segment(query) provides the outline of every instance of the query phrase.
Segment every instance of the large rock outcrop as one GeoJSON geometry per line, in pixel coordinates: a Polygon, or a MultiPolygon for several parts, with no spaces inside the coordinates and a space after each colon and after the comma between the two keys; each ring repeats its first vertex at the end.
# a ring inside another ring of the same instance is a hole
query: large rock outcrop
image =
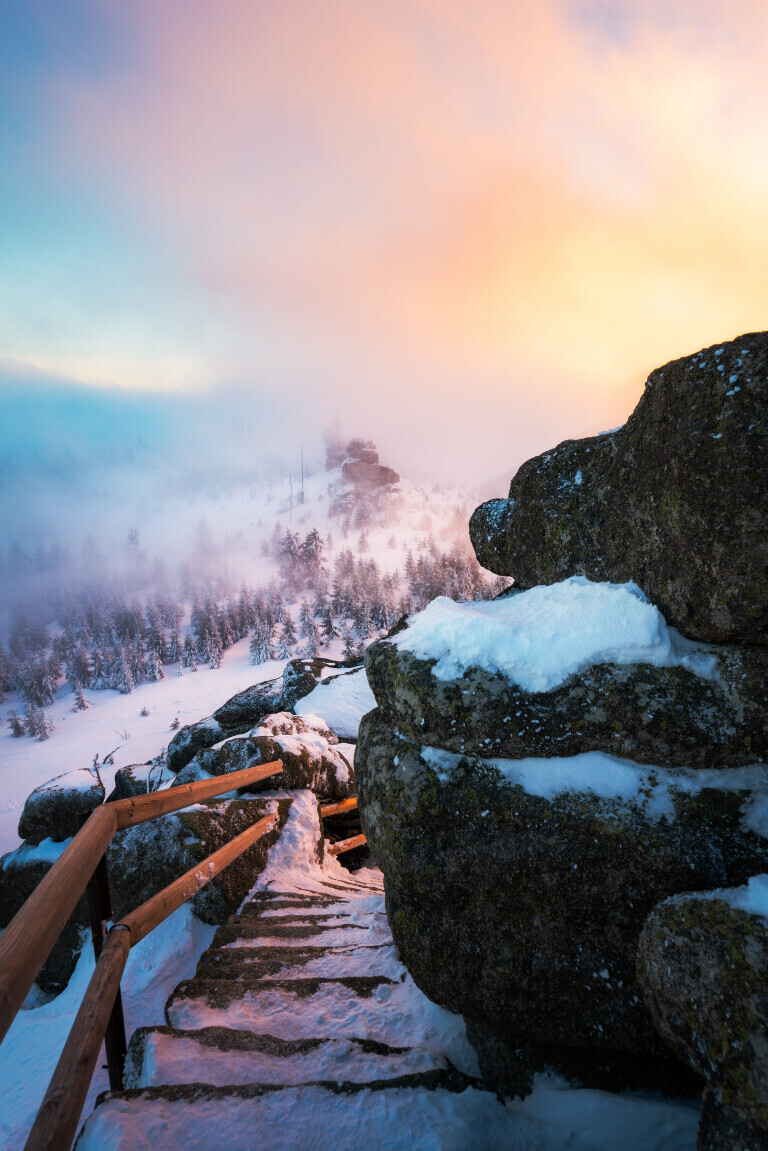
{"type": "Polygon", "coordinates": [[[362,826],[386,879],[387,907],[398,947],[415,980],[430,997],[463,1015],[486,1081],[503,1093],[526,1094],[536,1071],[549,1067],[581,1082],[613,1089],[647,1086],[675,1092],[707,1082],[700,1146],[732,1151],[765,1147],[766,927],[705,893],[742,884],[767,868],[768,825],[768,333],[759,333],[677,361],[651,374],[643,397],[624,428],[585,441],[569,441],[522,466],[507,498],[480,506],[469,528],[479,561],[516,585],[492,604],[455,604],[441,597],[366,652],[366,668],[378,707],[363,719],[355,761],[362,826]]]}
{"type": "Polygon", "coordinates": [[[265,866],[269,847],[278,839],[290,809],[291,799],[239,798],[196,805],[193,809],[165,815],[119,832],[113,838],[107,851],[107,865],[113,913],[116,919],[130,912],[268,814],[277,814],[277,825],[219,873],[193,897],[192,906],[197,917],[210,924],[223,923],[237,908],[253,885],[256,876],[265,866]]]}
{"type": "Polygon", "coordinates": [[[257,725],[262,718],[272,713],[291,710],[299,699],[309,694],[331,669],[348,670],[355,661],[337,661],[318,657],[313,659],[294,659],[287,663],[281,677],[253,685],[236,694],[208,717],[180,728],[169,745],[167,755],[167,768],[173,772],[178,772],[193,760],[198,753],[236,735],[244,734],[257,725]]]}
{"type": "Polygon", "coordinates": [[[79,829],[79,816],[88,813],[103,803],[105,796],[105,789],[97,770],[83,768],[64,773],[36,787],[26,799],[18,827],[18,836],[32,845],[38,845],[47,838],[59,842],[74,836],[79,829]]]}
{"type": "Polygon", "coordinates": [[[387,638],[368,648],[367,667],[368,679],[385,716],[404,735],[425,744],[467,754],[510,758],[568,756],[596,750],[644,763],[706,768],[751,764],[761,757],[768,760],[768,650],[723,646],[709,649],[717,664],[711,676],[706,678],[683,666],[656,666],[646,663],[599,663],[571,676],[549,691],[529,693],[503,674],[471,666],[461,675],[444,681],[431,674],[436,660],[421,658],[387,638]]]}
{"type": "Polygon", "coordinates": [[[668,622],[693,638],[725,643],[768,644],[768,332],[749,334],[669,363],[650,374],[642,398],[625,425],[613,432],[583,440],[570,440],[522,465],[510,484],[508,500],[491,500],[474,511],[469,532],[480,563],[491,571],[512,577],[520,588],[554,583],[578,573],[600,581],[636,581],[663,612],[668,622]]]}
{"type": "Polygon", "coordinates": [[[499,1090],[525,1095],[534,1072],[549,1067],[587,1083],[617,1088],[686,1086],[654,1026],[635,974],[638,940],[648,913],[665,896],[692,889],[741,883],[768,861],[768,841],[756,832],[743,810],[768,801],[768,771],[763,765],[729,772],[664,772],[593,754],[576,759],[508,761],[451,753],[405,738],[389,714],[376,710],[363,719],[356,756],[360,816],[373,856],[385,874],[388,915],[399,951],[416,982],[430,998],[465,1017],[486,1079],[499,1090]]]}
{"type": "MultiPolygon", "coordinates": [[[[26,843],[0,858],[0,929],[5,929],[68,845],[69,839],[56,842],[49,837],[37,844],[26,843]]],[[[89,921],[87,902],[83,894],[37,977],[36,983],[46,995],[55,995],[64,990],[75,969],[77,959],[89,921]]]]}
{"type": "Polygon", "coordinates": [[[717,1151],[734,1146],[743,1151],[757,1151],[768,1146],[768,913],[768,876],[755,877],[747,889],[683,896],[667,900],[651,912],[640,938],[638,976],[655,1023],[668,1046],[707,1081],[699,1140],[700,1151],[717,1151]],[[751,908],[749,895],[757,882],[762,886],[762,910],[751,908]]]}
{"type": "Polygon", "coordinates": [[[178,773],[172,786],[180,786],[198,780],[242,770],[279,759],[284,763],[282,773],[249,786],[249,792],[286,788],[311,790],[321,799],[342,800],[354,793],[354,772],[351,762],[337,749],[338,737],[312,716],[303,717],[281,712],[264,718],[247,736],[230,738],[219,747],[200,751],[189,764],[178,773]]]}

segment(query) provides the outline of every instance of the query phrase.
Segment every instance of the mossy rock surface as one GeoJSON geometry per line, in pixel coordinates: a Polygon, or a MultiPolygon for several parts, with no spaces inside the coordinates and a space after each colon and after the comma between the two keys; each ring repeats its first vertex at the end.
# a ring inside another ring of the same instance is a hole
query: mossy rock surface
{"type": "Polygon", "coordinates": [[[148,822],[119,832],[114,836],[107,853],[107,865],[114,918],[118,919],[137,907],[272,811],[278,813],[278,827],[251,846],[196,894],[192,902],[195,914],[206,923],[221,924],[238,908],[266,864],[268,848],[279,838],[291,804],[291,799],[276,800],[240,798],[198,805],[194,809],[158,817],[148,822]]]}
{"type": "Polygon", "coordinates": [[[200,751],[210,748],[230,737],[248,732],[266,716],[282,711],[291,710],[297,701],[312,692],[328,669],[348,670],[360,664],[358,660],[338,661],[317,657],[313,659],[295,659],[288,662],[281,677],[255,684],[238,693],[207,717],[179,729],[169,745],[167,755],[167,768],[173,772],[178,772],[193,760],[200,751]]]}
{"type": "MultiPolygon", "coordinates": [[[[177,773],[190,762],[200,750],[211,747],[226,738],[228,733],[213,717],[207,717],[195,723],[182,726],[168,745],[166,762],[170,771],[177,773]]],[[[244,732],[251,724],[242,724],[239,730],[244,732]]]]}
{"type": "Polygon", "coordinates": [[[574,575],[612,582],[636,581],[671,624],[693,638],[725,643],[768,644],[768,332],[749,334],[669,363],[651,373],[637,407],[622,429],[584,440],[570,440],[522,465],[511,482],[508,499],[487,501],[471,517],[470,534],[479,562],[493,572],[513,577],[519,588],[555,583],[574,575]]]}
{"type": "Polygon", "coordinates": [[[219,747],[201,750],[189,764],[177,774],[173,787],[279,760],[284,763],[281,773],[249,785],[248,793],[278,789],[306,789],[314,791],[320,798],[339,800],[354,794],[354,770],[352,764],[334,747],[339,741],[333,732],[322,726],[318,727],[301,717],[288,712],[280,712],[263,718],[248,736],[230,738],[219,747]]]}
{"type": "Polygon", "coordinates": [[[768,918],[733,906],[724,898],[714,898],[702,893],[666,900],[651,912],[641,934],[638,957],[638,975],[653,1021],[670,1048],[706,1079],[710,1089],[702,1120],[702,1145],[723,1147],[724,1151],[740,1151],[744,1147],[768,1147],[768,918]]]}
{"type": "Polygon", "coordinates": [[[366,669],[371,688],[383,713],[406,737],[457,752],[510,758],[568,756],[595,750],[652,764],[710,768],[750,764],[761,757],[768,758],[768,648],[713,647],[719,661],[716,678],[706,679],[683,667],[659,667],[648,664],[597,664],[567,679],[562,685],[545,692],[527,692],[502,674],[471,667],[458,679],[440,680],[431,672],[436,660],[420,659],[390,639],[379,640],[366,650],[366,669]]]}
{"type": "Polygon", "coordinates": [[[74,836],[79,829],[78,815],[88,813],[104,802],[105,789],[97,772],[93,769],[83,768],[62,774],[36,787],[26,799],[18,827],[19,838],[37,846],[47,837],[59,842],[74,836]]]}
{"type": "Polygon", "coordinates": [[[136,797],[156,791],[162,784],[166,784],[173,776],[164,765],[160,765],[151,763],[128,765],[119,769],[115,775],[115,787],[108,797],[108,801],[112,801],[136,797]]]}
{"type": "Polygon", "coordinates": [[[742,809],[750,793],[702,790],[695,794],[675,793],[673,818],[651,818],[653,782],[633,800],[601,800],[590,792],[568,791],[547,799],[513,785],[489,762],[465,757],[444,778],[423,758],[421,746],[395,734],[383,713],[374,710],[363,719],[355,758],[361,821],[375,860],[384,873],[388,916],[400,954],[416,982],[430,998],[453,1011],[487,1025],[499,1038],[517,1045],[575,1048],[655,1059],[669,1057],[644,1002],[635,972],[638,941],[647,914],[663,897],[696,887],[709,888],[743,882],[768,863],[768,842],[742,826],[742,809]]]}
{"type": "Polygon", "coordinates": [[[337,749],[338,740],[334,733],[324,726],[316,726],[305,717],[283,712],[265,718],[248,739],[256,748],[255,762],[268,762],[279,759],[284,765],[282,773],[267,783],[272,787],[312,790],[319,798],[329,800],[342,800],[355,793],[355,777],[353,764],[337,749]]]}
{"type": "MultiPolygon", "coordinates": [[[[20,847],[0,858],[0,929],[5,929],[51,868],[58,852],[46,852],[46,844],[41,847],[23,843],[20,847]]],[[[47,995],[55,995],[64,990],[75,969],[84,931],[90,924],[86,896],[82,895],[36,979],[37,984],[47,995]]],[[[89,935],[87,945],[91,945],[89,935]]]]}

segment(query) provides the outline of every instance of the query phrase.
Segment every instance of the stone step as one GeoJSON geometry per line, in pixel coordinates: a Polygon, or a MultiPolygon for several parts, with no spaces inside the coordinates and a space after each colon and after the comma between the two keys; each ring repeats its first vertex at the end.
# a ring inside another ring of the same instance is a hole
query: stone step
{"type": "MultiPolygon", "coordinates": [[[[309,941],[327,946],[348,944],[362,941],[364,937],[375,931],[375,926],[344,922],[328,924],[285,924],[272,920],[252,919],[238,923],[228,922],[217,929],[209,950],[247,945],[247,941],[258,941],[259,946],[297,946],[308,945],[309,941]]],[[[389,933],[381,928],[382,939],[389,937],[389,933]]]]}
{"type": "Polygon", "coordinates": [[[244,967],[236,979],[202,979],[194,978],[180,982],[172,993],[166,1005],[166,1016],[172,1009],[172,1005],[178,1000],[204,1001],[209,1007],[220,1009],[227,1008],[232,1002],[248,995],[252,997],[257,996],[263,987],[265,993],[273,994],[284,989],[286,994],[294,998],[305,999],[314,997],[327,985],[342,987],[355,996],[364,999],[369,998],[379,986],[395,983],[390,979],[382,976],[366,977],[350,977],[344,976],[328,978],[319,977],[284,981],[277,979],[270,981],[267,988],[260,976],[244,967]]]}
{"type": "Polygon", "coordinates": [[[393,980],[399,979],[403,970],[394,945],[390,942],[367,945],[355,945],[343,947],[237,947],[209,950],[200,958],[195,975],[195,979],[263,979],[284,978],[354,976],[385,976],[393,980]]]}
{"type": "Polygon", "coordinates": [[[366,1083],[322,1082],[286,1087],[261,1083],[238,1086],[208,1086],[198,1084],[156,1087],[103,1094],[80,1134],[75,1151],[152,1151],[175,1148],[185,1151],[251,1151],[261,1147],[273,1151],[327,1151],[328,1147],[346,1151],[364,1147],[368,1151],[390,1151],[407,1148],[471,1148],[475,1151],[490,1151],[519,1145],[520,1118],[491,1093],[450,1068],[366,1083]]]}
{"type": "Polygon", "coordinates": [[[294,1085],[319,1080],[359,1082],[399,1077],[449,1066],[444,1057],[416,1048],[392,1047],[365,1039],[311,1038],[288,1040],[223,1028],[207,1028],[196,1031],[183,1031],[166,1027],[138,1028],[131,1038],[125,1069],[125,1088],[132,1088],[199,1083],[223,1086],[254,1083],[294,1085]]]}
{"type": "Polygon", "coordinates": [[[171,993],[165,1008],[166,1024],[184,1030],[219,1027],[269,1034],[282,1039],[312,1038],[322,1035],[331,1038],[366,1038],[390,1045],[435,1048],[441,1041],[436,1008],[422,1002],[408,982],[397,982],[384,978],[350,978],[343,979],[256,979],[251,986],[243,980],[189,980],[182,983],[171,993]]]}
{"type": "Polygon", "coordinates": [[[305,907],[324,906],[339,901],[336,897],[328,895],[312,894],[300,894],[296,892],[277,892],[272,890],[253,893],[250,897],[246,906],[252,906],[261,909],[272,905],[305,907]]]}

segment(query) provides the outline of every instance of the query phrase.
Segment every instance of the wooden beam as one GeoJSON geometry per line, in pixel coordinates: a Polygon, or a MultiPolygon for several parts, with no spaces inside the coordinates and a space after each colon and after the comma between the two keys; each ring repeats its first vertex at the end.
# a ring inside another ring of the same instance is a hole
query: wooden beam
{"type": "Polygon", "coordinates": [[[130,933],[126,930],[113,928],[109,934],[25,1146],[25,1151],[70,1151],[101,1046],[102,1041],[131,945],[130,933]]]}
{"type": "Polygon", "coordinates": [[[160,923],[204,886],[255,842],[278,825],[278,814],[274,813],[259,821],[187,872],[121,920],[120,925],[129,928],[132,947],[141,940],[160,923]]]}
{"type": "Polygon", "coordinates": [[[327,850],[330,855],[335,856],[351,850],[367,843],[367,838],[363,833],[348,839],[339,841],[328,846],[327,850]]]}
{"type": "Polygon", "coordinates": [[[113,805],[104,805],[96,809],[54,865],[40,882],[0,937],[0,1041],[4,1037],[40,970],[76,905],[116,829],[117,817],[113,805]]]}
{"type": "Polygon", "coordinates": [[[283,768],[282,761],[277,761],[144,796],[106,803],[96,809],[31,895],[0,937],[0,1042],[4,1038],[14,1018],[116,831],[171,812],[281,773],[283,768]]]}
{"type": "Polygon", "coordinates": [[[339,802],[326,805],[320,807],[320,816],[324,818],[348,812],[357,809],[358,803],[356,796],[339,802]]]}
{"type": "Polygon", "coordinates": [[[158,792],[113,802],[109,806],[117,813],[117,830],[142,823],[157,816],[170,813],[229,791],[241,788],[282,772],[283,762],[277,760],[269,763],[215,777],[214,779],[194,782],[158,792]]]}
{"type": "Polygon", "coordinates": [[[119,988],[129,950],[255,842],[278,824],[279,816],[276,812],[263,818],[113,926],[109,934],[26,1144],[25,1151],[70,1151],[107,1025],[119,988]]]}

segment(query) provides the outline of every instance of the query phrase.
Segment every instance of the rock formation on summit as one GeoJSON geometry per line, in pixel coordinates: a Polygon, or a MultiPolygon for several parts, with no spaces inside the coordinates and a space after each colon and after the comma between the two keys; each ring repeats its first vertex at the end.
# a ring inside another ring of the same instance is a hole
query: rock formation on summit
{"type": "Polygon", "coordinates": [[[469,532],[480,564],[496,573],[513,577],[518,588],[553,583],[579,573],[593,580],[636,581],[669,622],[691,638],[727,643],[768,644],[768,332],[749,334],[669,363],[650,374],[642,398],[623,428],[588,439],[567,441],[522,465],[511,482],[508,499],[489,500],[474,511],[469,532]]]}
{"type": "Polygon", "coordinates": [[[378,707],[362,721],[355,761],[362,826],[385,880],[388,915],[399,951],[418,985],[435,1001],[463,1015],[486,1082],[503,1093],[526,1095],[538,1070],[553,1069],[571,1080],[612,1090],[643,1088],[690,1094],[706,1085],[698,1146],[732,1151],[768,1146],[764,1009],[768,997],[768,555],[768,332],[704,350],[651,373],[645,394],[623,429],[585,441],[568,441],[521,467],[506,499],[484,503],[471,517],[471,539],[480,562],[516,585],[493,603],[477,604],[438,599],[366,651],[366,669],[378,707]],[[750,916],[720,897],[759,879],[767,885],[764,906],[750,916]]]}

